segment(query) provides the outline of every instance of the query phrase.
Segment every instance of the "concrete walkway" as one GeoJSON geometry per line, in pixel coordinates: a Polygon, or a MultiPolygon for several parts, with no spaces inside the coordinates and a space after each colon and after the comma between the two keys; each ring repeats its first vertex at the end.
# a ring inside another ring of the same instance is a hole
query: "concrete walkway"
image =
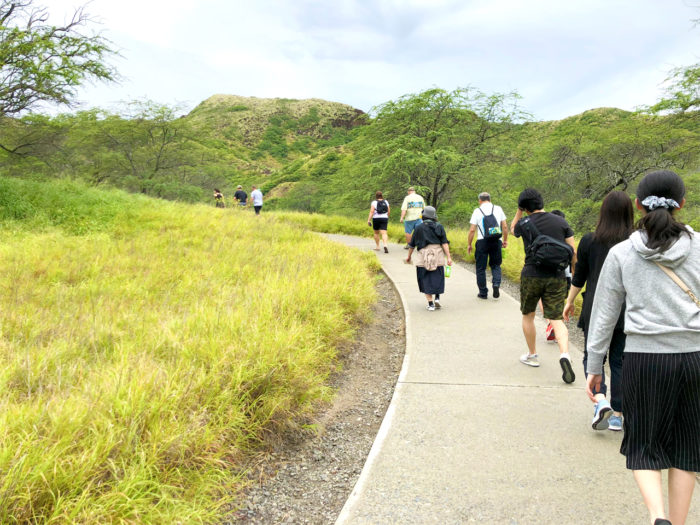
{"type": "MultiPolygon", "coordinates": [[[[622,432],[593,431],[590,426],[593,408],[585,393],[580,348],[570,348],[577,379],[571,386],[562,382],[557,345],[543,341],[544,324],[538,320],[540,368],[532,368],[519,363],[518,356],[526,351],[518,302],[502,292],[500,300],[478,300],[474,273],[459,265],[447,281],[442,310],[427,312],[425,297],[418,292],[414,267],[404,264],[406,253],[399,244],[389,246],[390,254],[376,253],[384,269],[400,293],[406,316],[406,356],[393,398],[359,480],[337,520],[337,524],[446,524],[479,523],[517,525],[540,524],[646,524],[649,520],[639,492],[619,450],[622,432]]],[[[330,239],[365,250],[374,248],[373,240],[329,234],[330,239]]],[[[695,494],[687,524],[700,524],[700,488],[695,494]]]]}

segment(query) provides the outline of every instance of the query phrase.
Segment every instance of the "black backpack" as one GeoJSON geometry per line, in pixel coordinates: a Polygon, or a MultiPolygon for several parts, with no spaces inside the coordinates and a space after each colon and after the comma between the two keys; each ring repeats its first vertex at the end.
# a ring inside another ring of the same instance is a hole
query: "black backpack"
{"type": "Polygon", "coordinates": [[[549,272],[559,272],[564,270],[570,266],[574,252],[571,246],[552,237],[547,235],[541,234],[530,217],[527,217],[521,220],[521,228],[529,234],[530,243],[527,254],[531,256],[534,263],[537,267],[549,272]]]}
{"type": "Polygon", "coordinates": [[[481,231],[482,235],[485,240],[496,240],[502,238],[502,229],[498,221],[494,215],[495,205],[492,204],[492,212],[487,216],[480,207],[478,208],[481,212],[483,216],[482,225],[483,227],[481,231]]]}
{"type": "Polygon", "coordinates": [[[388,204],[386,200],[382,199],[383,200],[377,200],[377,204],[375,210],[377,214],[384,214],[388,212],[388,204]]]}

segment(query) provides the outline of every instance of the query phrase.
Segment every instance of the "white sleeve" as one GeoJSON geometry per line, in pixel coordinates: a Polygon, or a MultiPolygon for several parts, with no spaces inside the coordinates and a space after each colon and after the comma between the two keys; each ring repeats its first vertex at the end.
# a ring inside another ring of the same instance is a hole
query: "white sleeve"
{"type": "Polygon", "coordinates": [[[478,225],[481,214],[481,213],[478,208],[473,211],[470,221],[470,224],[477,225],[478,225]]]}

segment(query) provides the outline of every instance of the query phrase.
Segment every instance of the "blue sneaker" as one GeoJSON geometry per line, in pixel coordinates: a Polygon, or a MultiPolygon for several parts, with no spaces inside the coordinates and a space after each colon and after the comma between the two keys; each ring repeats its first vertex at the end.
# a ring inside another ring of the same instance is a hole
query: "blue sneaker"
{"type": "Polygon", "coordinates": [[[595,405],[594,416],[592,422],[592,428],[595,430],[603,430],[609,428],[609,419],[612,414],[612,409],[610,403],[606,399],[602,399],[595,405]]]}
{"type": "Polygon", "coordinates": [[[611,415],[608,421],[609,425],[608,424],[608,429],[612,431],[621,431],[623,427],[622,426],[622,417],[614,414],[612,415],[611,415]]]}

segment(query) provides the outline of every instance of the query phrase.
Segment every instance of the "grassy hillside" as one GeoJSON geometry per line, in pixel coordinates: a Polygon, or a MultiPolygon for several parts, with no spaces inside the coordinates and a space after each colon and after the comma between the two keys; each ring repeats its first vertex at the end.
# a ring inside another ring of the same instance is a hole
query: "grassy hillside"
{"type": "Polygon", "coordinates": [[[42,183],[0,178],[0,253],[6,270],[0,277],[0,386],[2,406],[0,413],[0,523],[209,523],[236,494],[238,461],[270,432],[302,423],[315,404],[331,395],[324,381],[335,366],[335,345],[349,338],[374,299],[375,258],[351,252],[303,230],[248,213],[165,202],[114,191],[102,192],[69,182],[42,183]]]}
{"type": "MultiPolygon", "coordinates": [[[[443,162],[451,167],[450,176],[455,180],[439,199],[440,218],[450,225],[467,226],[478,192],[488,190],[510,215],[514,212],[517,195],[525,187],[534,186],[543,192],[547,209],[562,208],[577,233],[592,229],[601,199],[610,189],[621,189],[631,194],[645,171],[661,168],[675,169],[686,178],[690,192],[684,218],[698,228],[700,224],[696,178],[700,175],[700,121],[695,114],[656,116],[601,107],[558,121],[520,123],[492,129],[493,137],[476,147],[472,144],[479,136],[471,127],[451,134],[449,125],[433,133],[433,138],[446,137],[433,153],[429,133],[416,137],[407,132],[432,120],[421,111],[421,125],[410,119],[402,125],[378,128],[379,117],[372,118],[349,106],[317,99],[297,100],[214,95],[180,118],[172,109],[153,103],[137,103],[121,116],[97,110],[51,118],[33,114],[19,120],[5,119],[0,125],[6,147],[19,148],[14,156],[0,149],[0,173],[21,177],[59,177],[80,178],[92,185],[107,185],[163,198],[193,202],[210,202],[213,188],[219,187],[229,199],[239,183],[248,191],[253,183],[262,187],[268,209],[291,210],[362,218],[375,191],[380,188],[393,206],[400,204],[408,185],[431,179],[424,174],[443,162]]],[[[466,109],[454,109],[455,114],[469,114],[472,122],[485,122],[466,109]]],[[[418,189],[427,195],[436,189],[427,185],[418,189]]]]}

